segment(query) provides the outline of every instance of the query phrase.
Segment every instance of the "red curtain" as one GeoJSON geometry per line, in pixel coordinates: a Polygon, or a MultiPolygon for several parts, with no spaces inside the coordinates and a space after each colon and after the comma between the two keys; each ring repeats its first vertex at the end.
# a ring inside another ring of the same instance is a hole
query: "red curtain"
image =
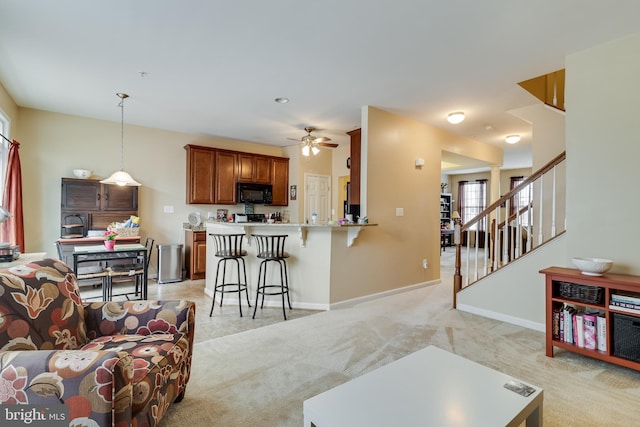
{"type": "Polygon", "coordinates": [[[24,242],[24,236],[23,213],[22,190],[21,168],[19,154],[19,143],[14,140],[10,146],[8,155],[7,168],[4,191],[4,197],[2,206],[13,215],[0,226],[0,240],[6,242],[19,246],[21,252],[25,253],[24,242]]]}

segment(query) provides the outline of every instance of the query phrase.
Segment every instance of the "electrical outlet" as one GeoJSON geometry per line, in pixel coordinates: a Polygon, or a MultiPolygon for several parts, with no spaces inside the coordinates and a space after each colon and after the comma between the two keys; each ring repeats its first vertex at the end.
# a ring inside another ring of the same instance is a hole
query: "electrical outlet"
{"type": "Polygon", "coordinates": [[[169,205],[165,205],[164,208],[164,213],[174,213],[174,206],[169,205]]]}
{"type": "Polygon", "coordinates": [[[428,262],[426,258],[424,260],[423,258],[422,266],[423,264],[423,269],[426,269],[424,270],[428,269],[428,262]]]}

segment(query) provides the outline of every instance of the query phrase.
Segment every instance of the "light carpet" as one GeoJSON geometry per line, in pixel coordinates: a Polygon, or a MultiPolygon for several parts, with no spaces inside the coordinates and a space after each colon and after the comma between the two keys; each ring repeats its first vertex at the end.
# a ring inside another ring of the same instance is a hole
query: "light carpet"
{"type": "MultiPolygon", "coordinates": [[[[640,373],[557,349],[555,359],[544,355],[544,334],[524,328],[451,309],[451,285],[440,284],[341,309],[317,314],[195,344],[192,375],[183,402],[172,404],[161,426],[302,426],[304,400],[429,345],[434,345],[544,389],[544,425],[552,426],[630,426],[639,424],[640,373]]],[[[481,420],[474,420],[470,425],[484,426],[481,420]]]]}

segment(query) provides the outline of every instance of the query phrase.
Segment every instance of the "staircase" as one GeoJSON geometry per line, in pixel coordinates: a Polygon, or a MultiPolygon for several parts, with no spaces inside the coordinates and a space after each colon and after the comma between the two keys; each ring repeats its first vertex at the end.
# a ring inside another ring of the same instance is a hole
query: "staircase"
{"type": "Polygon", "coordinates": [[[512,190],[505,194],[466,224],[456,223],[454,237],[456,252],[453,307],[456,308],[456,294],[463,289],[489,277],[493,273],[546,244],[565,231],[565,165],[566,153],[562,152],[512,190]],[[466,247],[464,260],[461,255],[462,247],[466,247]]]}

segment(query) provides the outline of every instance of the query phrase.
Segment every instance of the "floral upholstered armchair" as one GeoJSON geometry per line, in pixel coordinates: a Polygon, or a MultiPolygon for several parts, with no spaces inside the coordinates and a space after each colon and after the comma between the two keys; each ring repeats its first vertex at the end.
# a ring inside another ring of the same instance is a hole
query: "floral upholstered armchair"
{"type": "Polygon", "coordinates": [[[47,259],[0,270],[0,404],[67,405],[71,426],[156,426],[172,402],[182,400],[190,373],[194,333],[195,305],[188,301],[139,301],[82,303],[75,276],[70,268],[60,260],[47,259]]]}

